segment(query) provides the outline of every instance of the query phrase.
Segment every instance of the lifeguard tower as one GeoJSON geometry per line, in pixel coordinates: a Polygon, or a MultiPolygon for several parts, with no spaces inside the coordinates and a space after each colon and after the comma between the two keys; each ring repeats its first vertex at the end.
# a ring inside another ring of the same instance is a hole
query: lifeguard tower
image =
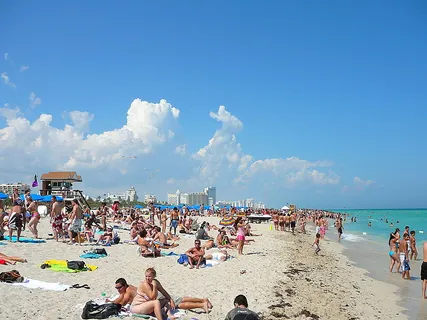
{"type": "Polygon", "coordinates": [[[80,207],[86,206],[91,209],[84,196],[81,190],[73,189],[73,183],[82,182],[82,177],[75,172],[51,172],[42,174],[41,178],[42,185],[40,191],[40,196],[46,196],[50,195],[61,196],[66,206],[70,204],[73,199],[78,199],[80,207]]]}

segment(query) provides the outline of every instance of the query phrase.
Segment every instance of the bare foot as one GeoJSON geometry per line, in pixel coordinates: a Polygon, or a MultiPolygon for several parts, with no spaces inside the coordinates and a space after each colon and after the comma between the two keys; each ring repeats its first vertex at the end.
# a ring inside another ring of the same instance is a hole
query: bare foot
{"type": "Polygon", "coordinates": [[[207,305],[209,309],[212,309],[213,307],[212,303],[208,300],[210,299],[206,299],[207,305]]]}
{"type": "Polygon", "coordinates": [[[205,302],[203,306],[203,311],[204,309],[205,313],[209,313],[209,311],[208,302],[205,302]]]}

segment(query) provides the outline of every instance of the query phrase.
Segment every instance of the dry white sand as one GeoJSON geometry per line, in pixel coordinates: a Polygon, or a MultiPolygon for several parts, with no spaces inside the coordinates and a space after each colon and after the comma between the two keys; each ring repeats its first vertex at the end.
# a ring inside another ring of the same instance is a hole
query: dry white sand
{"type": "MultiPolygon", "coordinates": [[[[86,249],[91,249],[92,245],[72,246],[50,240],[42,244],[9,243],[5,246],[0,246],[0,252],[10,255],[17,255],[28,259],[28,263],[11,266],[0,265],[0,272],[16,268],[24,277],[49,282],[58,282],[70,285],[77,284],[88,284],[91,289],[72,289],[62,292],[47,291],[0,284],[0,293],[3,298],[0,308],[1,319],[80,319],[81,310],[75,307],[93,299],[100,298],[102,293],[115,294],[114,283],[117,278],[124,277],[130,284],[137,285],[144,277],[145,268],[156,267],[158,279],[172,296],[209,297],[215,308],[208,314],[199,314],[188,311],[188,320],[192,317],[199,319],[224,319],[225,315],[233,306],[233,300],[236,295],[243,294],[247,296],[250,309],[262,313],[266,319],[407,319],[401,312],[401,308],[396,305],[397,297],[394,293],[398,287],[371,279],[364,274],[364,270],[354,267],[340,251],[340,245],[331,241],[321,243],[321,256],[315,256],[311,246],[314,236],[298,234],[294,236],[287,232],[269,231],[269,224],[253,224],[253,233],[263,233],[262,237],[252,237],[257,241],[243,249],[246,255],[231,260],[214,267],[196,270],[177,264],[177,257],[145,258],[137,257],[135,245],[122,244],[105,248],[110,255],[106,258],[85,261],[99,267],[95,272],[63,273],[40,269],[39,265],[48,259],[81,260],[79,256],[86,249]]],[[[194,239],[181,238],[179,247],[172,249],[177,253],[183,253],[193,245],[194,239]]],[[[50,230],[48,218],[43,218],[39,227],[41,237],[46,237],[50,230]]],[[[128,231],[120,230],[121,241],[129,239],[128,231]]],[[[208,218],[207,221],[218,222],[218,218],[208,218]]],[[[25,231],[23,236],[29,236],[29,232],[25,231]]],[[[211,231],[211,236],[216,235],[216,231],[211,231]]]]}

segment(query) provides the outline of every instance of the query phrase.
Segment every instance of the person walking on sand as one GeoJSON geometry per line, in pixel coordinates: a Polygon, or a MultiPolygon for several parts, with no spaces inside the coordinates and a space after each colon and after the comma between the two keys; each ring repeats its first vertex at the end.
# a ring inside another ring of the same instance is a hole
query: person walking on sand
{"type": "Polygon", "coordinates": [[[338,239],[339,243],[342,237],[343,229],[342,223],[342,219],[340,216],[336,221],[336,226],[338,233],[338,239]]]}
{"type": "Polygon", "coordinates": [[[417,260],[418,253],[417,251],[416,244],[416,240],[415,235],[416,235],[414,230],[413,230],[411,231],[410,232],[410,249],[411,253],[410,256],[411,261],[412,259],[417,260]]]}
{"type": "Polygon", "coordinates": [[[320,239],[321,235],[318,233],[317,232],[315,239],[315,240],[312,246],[313,246],[315,250],[315,254],[318,255],[318,253],[319,253],[321,249],[320,248],[320,239]]]}
{"type": "Polygon", "coordinates": [[[423,299],[427,299],[426,293],[427,285],[427,242],[424,242],[423,247],[423,262],[421,265],[421,271],[422,289],[422,293],[423,299]]]}
{"type": "Polygon", "coordinates": [[[405,279],[410,280],[410,270],[409,261],[408,246],[407,242],[409,241],[409,234],[405,233],[402,240],[401,239],[399,247],[400,253],[400,260],[401,264],[400,269],[402,273],[402,279],[405,279]]]}

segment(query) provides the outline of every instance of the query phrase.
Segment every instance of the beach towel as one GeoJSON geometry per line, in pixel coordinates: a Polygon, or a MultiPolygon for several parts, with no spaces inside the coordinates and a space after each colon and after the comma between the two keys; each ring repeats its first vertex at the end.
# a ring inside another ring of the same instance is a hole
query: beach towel
{"type": "Polygon", "coordinates": [[[91,265],[86,265],[88,269],[79,270],[69,269],[67,266],[67,261],[65,260],[48,260],[43,262],[44,265],[48,265],[51,266],[45,269],[50,269],[54,271],[59,272],[75,273],[85,271],[94,271],[99,267],[91,265]]]}
{"type": "Polygon", "coordinates": [[[17,283],[11,283],[11,285],[18,286],[22,286],[31,289],[39,289],[53,291],[64,291],[70,288],[70,286],[68,285],[57,283],[53,283],[36,280],[25,278],[23,282],[17,283]]]}
{"type": "Polygon", "coordinates": [[[0,242],[0,246],[3,245],[8,245],[6,243],[0,242]]]}
{"type": "MultiPolygon", "coordinates": [[[[47,242],[43,239],[31,239],[33,238],[20,237],[19,241],[23,243],[44,243],[47,242]]],[[[12,237],[12,242],[16,242],[17,241],[17,237],[15,236],[12,237]]],[[[9,241],[11,237],[7,236],[6,235],[5,240],[9,241]]]]}
{"type": "Polygon", "coordinates": [[[107,255],[105,254],[100,254],[88,252],[89,253],[85,253],[81,255],[80,254],[80,258],[87,259],[97,259],[105,257],[107,257],[107,255]]]}
{"type": "Polygon", "coordinates": [[[220,261],[214,260],[206,260],[205,268],[206,267],[212,267],[217,265],[221,262],[220,261]]]}
{"type": "Polygon", "coordinates": [[[173,252],[167,252],[169,253],[165,252],[161,252],[161,255],[164,256],[180,256],[180,254],[177,254],[173,252]]]}

